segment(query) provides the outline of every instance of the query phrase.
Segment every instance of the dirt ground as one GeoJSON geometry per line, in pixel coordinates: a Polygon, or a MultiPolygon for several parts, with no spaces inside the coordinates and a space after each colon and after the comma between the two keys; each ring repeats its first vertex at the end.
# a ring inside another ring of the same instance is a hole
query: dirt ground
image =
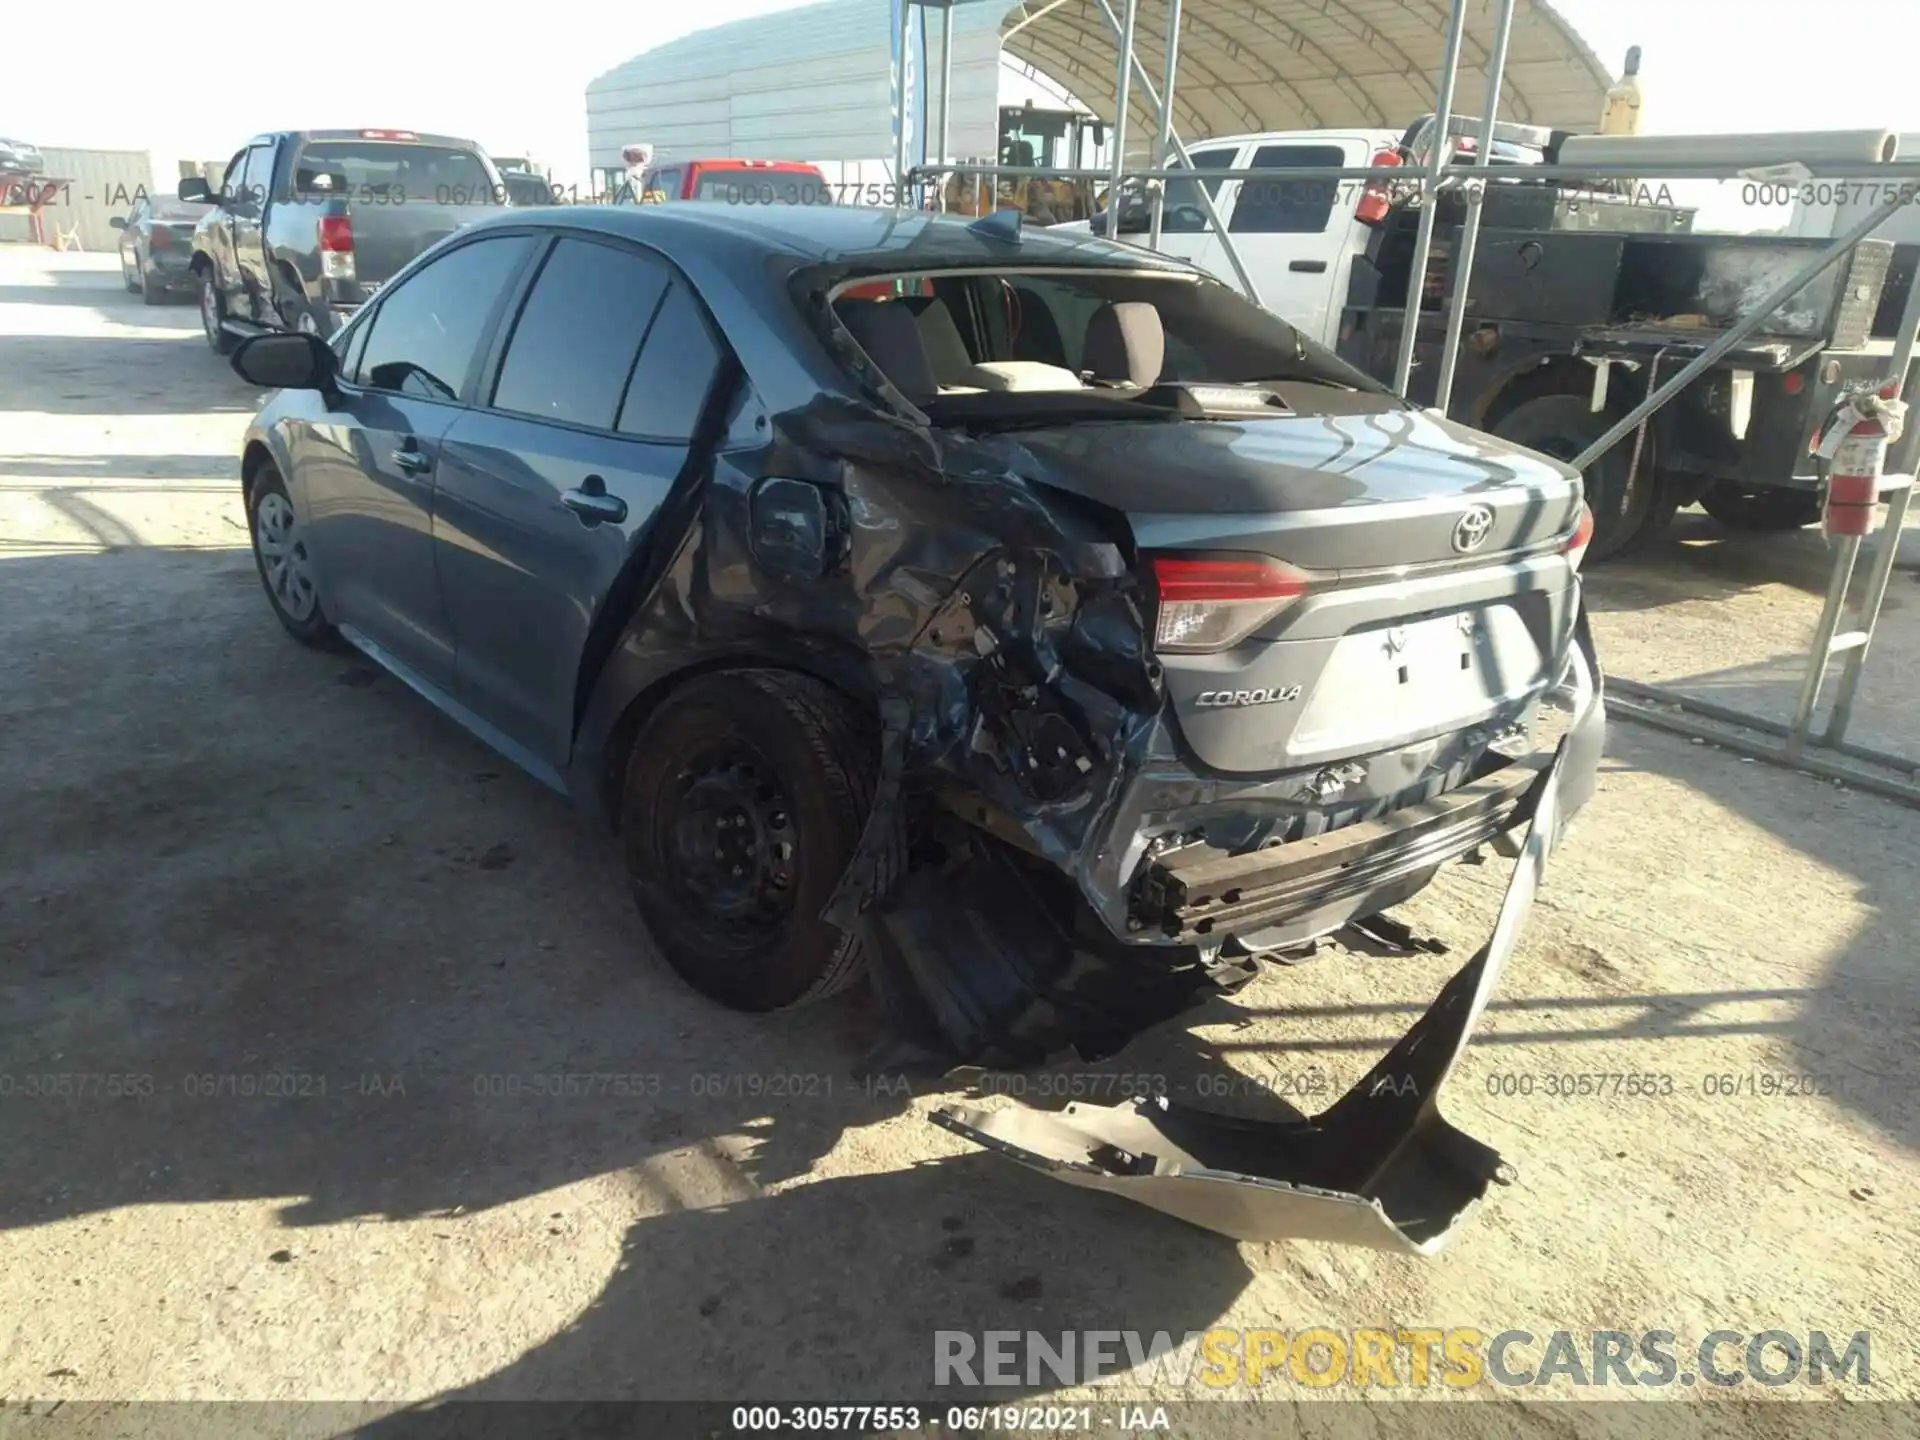
{"type": "MultiPolygon", "coordinates": [[[[649,952],[611,844],[367,663],[305,651],[283,637],[258,590],[237,498],[236,444],[256,400],[203,345],[192,306],[148,310],[118,287],[110,258],[0,254],[0,1069],[0,1396],[15,1402],[164,1399],[701,1398],[892,1400],[931,1394],[934,1331],[1469,1326],[1482,1330],[1871,1331],[1871,1398],[1914,1399],[1920,1196],[1918,823],[1912,810],[1619,722],[1596,799],[1556,861],[1525,942],[1445,1103],[1452,1121],[1500,1148],[1519,1172],[1433,1261],[1310,1244],[1237,1245],[1117,1200],[1069,1190],[969,1147],[925,1119],[952,1092],[864,1093],[847,1074],[871,1033],[861,1000],[764,1020],[730,1014],[688,992],[649,952]],[[1653,1096],[1547,1097],[1549,1075],[1665,1076],[1653,1096]],[[552,1073],[638,1078],[567,1097],[516,1094],[552,1073]],[[1818,1094],[1715,1093],[1809,1075],[1818,1094]],[[29,1095],[29,1076],[78,1076],[76,1094],[29,1095]],[[762,1076],[809,1076],[777,1100],[762,1076]],[[290,1095],[239,1093],[271,1074],[290,1095]]],[[[1270,976],[1095,1068],[1170,1077],[1176,1096],[1233,1073],[1285,1090],[1324,1076],[1337,1094],[1390,1045],[1486,931],[1505,864],[1453,871],[1404,913],[1457,945],[1453,956],[1330,958],[1270,976]]],[[[1702,675],[1792,652],[1818,609],[1818,535],[1727,542],[1696,516],[1663,553],[1593,581],[1604,660],[1637,679],[1702,675]]],[[[1916,752],[1914,577],[1901,574],[1861,717],[1876,740],[1916,752]]],[[[1535,1406],[1427,1409],[1436,1431],[1538,1429],[1535,1406]]],[[[1548,1406],[1541,1434],[1601,1433],[1601,1412],[1548,1406]]],[[[1186,1433],[1249,1433],[1241,1406],[1183,1421],[1186,1433]]],[[[1729,1433],[1780,1434],[1777,1406],[1739,1407],[1729,1433]]],[[[1285,1400],[1340,1398],[1277,1373],[1258,1393],[1285,1400]]],[[[1541,1391],[1470,1390],[1472,1398],[1596,1398],[1560,1380],[1541,1391]]],[[[1834,1392],[1747,1385],[1734,1399],[1797,1400],[1834,1392]]],[[[1347,1405],[1301,1409],[1321,1431],[1347,1405]]]]}

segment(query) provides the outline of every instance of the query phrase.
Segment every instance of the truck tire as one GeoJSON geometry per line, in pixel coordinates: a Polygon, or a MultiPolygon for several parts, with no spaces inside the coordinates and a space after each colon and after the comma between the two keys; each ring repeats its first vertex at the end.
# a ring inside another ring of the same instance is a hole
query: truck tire
{"type": "Polygon", "coordinates": [[[199,304],[204,334],[211,349],[219,356],[231,355],[238,341],[220,327],[226,316],[225,305],[215,284],[211,268],[203,268],[199,274],[200,288],[199,304]]]}
{"type": "Polygon", "coordinates": [[[639,728],[630,753],[621,805],[624,856],[635,904],[667,963],[697,990],[734,1009],[764,1013],[814,1001],[842,989],[865,973],[861,938],[819,918],[858,846],[878,781],[878,738],[850,701],[815,679],[785,671],[755,669],[712,673],[692,679],[670,694],[639,728]]]}
{"type": "MultiPolygon", "coordinates": [[[[1644,454],[1629,486],[1633,442],[1628,438],[1600,457],[1584,474],[1586,501],[1594,516],[1595,532],[1587,554],[1590,561],[1601,562],[1658,533],[1656,519],[1658,483],[1651,457],[1644,454]]],[[[1553,394],[1527,400],[1500,418],[1493,427],[1494,435],[1564,461],[1571,461],[1619,419],[1611,410],[1594,414],[1585,395],[1553,394]]]]}
{"type": "Polygon", "coordinates": [[[290,331],[313,334],[324,340],[330,337],[331,329],[328,316],[306,296],[303,290],[283,272],[275,272],[275,309],[284,327],[290,331]]]}
{"type": "Polygon", "coordinates": [[[1698,502],[1709,515],[1727,529],[1750,533],[1778,533],[1798,529],[1818,521],[1823,510],[1819,492],[1772,487],[1756,487],[1721,481],[1708,488],[1698,502]]]}

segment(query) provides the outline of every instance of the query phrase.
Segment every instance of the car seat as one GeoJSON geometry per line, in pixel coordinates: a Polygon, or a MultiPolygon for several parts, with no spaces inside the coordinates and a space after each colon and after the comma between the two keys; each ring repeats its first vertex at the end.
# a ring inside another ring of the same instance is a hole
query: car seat
{"type": "Polygon", "coordinates": [[[1081,371],[1099,384],[1147,389],[1159,381],[1165,360],[1165,335],[1157,309],[1148,302],[1106,302],[1089,319],[1083,349],[1081,371]]]}

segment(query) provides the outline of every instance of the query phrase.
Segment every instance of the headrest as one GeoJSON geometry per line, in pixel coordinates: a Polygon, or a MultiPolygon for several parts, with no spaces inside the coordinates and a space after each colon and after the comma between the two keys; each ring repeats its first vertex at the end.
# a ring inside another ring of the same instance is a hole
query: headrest
{"type": "Polygon", "coordinates": [[[835,308],[842,322],[868,356],[894,386],[913,403],[920,404],[936,395],[939,390],[915,316],[898,301],[862,300],[842,301],[835,308]]]}
{"type": "Polygon", "coordinates": [[[1083,348],[1082,369],[1096,379],[1146,388],[1158,383],[1164,364],[1164,331],[1156,308],[1147,302],[1118,302],[1105,304],[1089,319],[1083,348]]]}

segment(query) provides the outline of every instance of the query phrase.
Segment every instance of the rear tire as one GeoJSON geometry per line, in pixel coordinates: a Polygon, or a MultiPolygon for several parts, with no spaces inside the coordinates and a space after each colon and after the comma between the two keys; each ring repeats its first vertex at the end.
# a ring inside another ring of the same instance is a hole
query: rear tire
{"type": "Polygon", "coordinates": [[[702,675],[675,690],[641,726],[630,753],[621,808],[626,865],[636,906],[668,964],[699,992],[735,1009],[762,1013],[820,1000],[860,978],[865,960],[858,937],[819,918],[858,845],[873,800],[878,746],[871,727],[848,700],[815,679],[783,671],[741,670],[702,675]]]}
{"type": "Polygon", "coordinates": [[[211,268],[200,271],[200,312],[205,336],[210,347],[217,355],[226,356],[231,354],[237,343],[236,339],[220,327],[226,316],[225,305],[215,284],[211,268]]]}
{"type": "Polygon", "coordinates": [[[331,328],[326,317],[303,292],[285,275],[275,278],[275,310],[285,328],[290,331],[312,334],[323,340],[328,338],[331,328]]]}
{"type": "MultiPolygon", "coordinates": [[[[1654,517],[1658,484],[1651,455],[1643,452],[1638,472],[1629,485],[1633,443],[1629,437],[1599,458],[1583,476],[1586,503],[1594,516],[1595,530],[1587,558],[1596,563],[1622,552],[1641,538],[1658,532],[1648,524],[1654,517]]],[[[1501,418],[1492,429],[1495,435],[1569,463],[1620,418],[1610,410],[1594,414],[1586,397],[1570,394],[1539,396],[1520,404],[1501,418]]]]}
{"type": "Polygon", "coordinates": [[[140,273],[137,287],[144,305],[152,307],[162,305],[166,297],[154,282],[152,274],[143,269],[140,273]]]}
{"type": "Polygon", "coordinates": [[[1722,480],[1709,487],[1698,502],[1709,515],[1727,529],[1749,533],[1778,533],[1800,529],[1819,520],[1823,511],[1820,493],[1773,487],[1750,487],[1722,480]]]}

